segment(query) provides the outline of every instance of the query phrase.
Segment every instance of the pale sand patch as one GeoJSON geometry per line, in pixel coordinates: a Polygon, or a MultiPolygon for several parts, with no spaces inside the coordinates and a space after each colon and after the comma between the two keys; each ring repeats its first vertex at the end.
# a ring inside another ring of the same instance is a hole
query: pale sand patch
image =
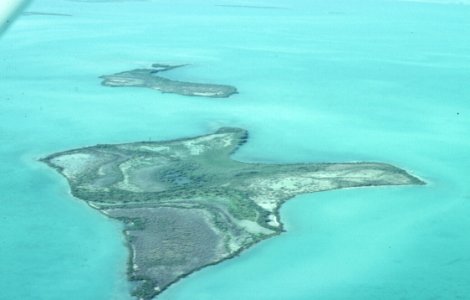
{"type": "Polygon", "coordinates": [[[268,225],[275,227],[279,227],[280,225],[280,224],[276,215],[272,214],[271,213],[268,217],[269,221],[268,222],[267,221],[268,225]]]}
{"type": "Polygon", "coordinates": [[[208,150],[208,149],[215,148],[212,143],[211,147],[207,147],[208,143],[213,141],[217,139],[219,139],[223,147],[230,146],[231,142],[230,141],[230,137],[227,136],[227,134],[212,134],[214,135],[205,136],[197,138],[193,140],[184,141],[182,144],[188,149],[191,155],[199,155],[208,150]],[[229,142],[227,144],[227,140],[228,138],[229,142]]]}
{"type": "Polygon", "coordinates": [[[94,156],[89,154],[83,153],[75,153],[73,154],[68,154],[60,156],[55,157],[49,161],[59,167],[63,168],[62,173],[63,171],[64,175],[70,178],[73,178],[87,170],[87,169],[95,164],[99,160],[94,156]]]}
{"type": "Polygon", "coordinates": [[[147,145],[143,145],[136,148],[140,150],[145,150],[155,152],[168,152],[170,151],[170,147],[166,146],[157,146],[147,145]]]}
{"type": "Polygon", "coordinates": [[[248,232],[254,234],[264,234],[268,235],[273,233],[275,232],[271,230],[263,227],[261,226],[257,223],[253,221],[247,220],[240,220],[236,223],[239,225],[243,228],[248,232]]]}
{"type": "Polygon", "coordinates": [[[127,171],[131,169],[131,168],[135,166],[133,165],[135,162],[131,160],[129,160],[119,165],[119,167],[124,178],[123,180],[119,182],[114,185],[116,188],[133,192],[142,192],[142,189],[130,183],[129,179],[129,175],[127,171]]]}
{"type": "Polygon", "coordinates": [[[193,92],[193,95],[200,96],[210,96],[208,97],[212,96],[219,95],[222,93],[208,92],[193,92]]]}
{"type": "Polygon", "coordinates": [[[252,199],[255,203],[256,204],[267,211],[272,212],[276,209],[278,205],[278,201],[277,199],[273,197],[271,198],[264,196],[254,196],[256,197],[251,197],[251,201],[252,199]]]}

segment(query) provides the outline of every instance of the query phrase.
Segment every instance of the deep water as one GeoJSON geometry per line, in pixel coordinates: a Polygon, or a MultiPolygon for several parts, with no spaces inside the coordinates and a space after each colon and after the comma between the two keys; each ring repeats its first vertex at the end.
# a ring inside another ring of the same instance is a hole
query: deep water
{"type": "Polygon", "coordinates": [[[130,300],[125,274],[127,254],[119,223],[105,218],[81,201],[71,197],[64,179],[36,159],[51,153],[94,144],[180,138],[211,132],[222,126],[238,126],[250,130],[250,141],[234,156],[237,160],[266,162],[311,162],[378,161],[397,165],[428,181],[428,186],[349,189],[298,196],[280,210],[287,233],[261,243],[232,260],[202,270],[177,283],[160,296],[160,300],[269,300],[467,299],[470,294],[470,189],[469,180],[470,160],[470,6],[464,2],[443,4],[425,2],[377,1],[321,1],[291,0],[244,2],[220,0],[90,1],[45,0],[36,2],[27,9],[34,12],[69,14],[73,16],[25,15],[0,39],[0,221],[0,299],[69,300],[130,300]],[[241,93],[226,99],[211,99],[165,94],[142,88],[112,88],[100,86],[98,76],[146,66],[158,62],[191,65],[164,73],[173,79],[235,85],[241,93]],[[246,5],[258,7],[219,6],[246,5]]]}

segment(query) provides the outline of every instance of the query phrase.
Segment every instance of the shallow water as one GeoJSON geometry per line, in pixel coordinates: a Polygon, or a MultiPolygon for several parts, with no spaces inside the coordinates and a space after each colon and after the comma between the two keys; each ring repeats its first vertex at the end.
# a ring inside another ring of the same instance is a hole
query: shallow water
{"type": "Polygon", "coordinates": [[[126,252],[118,223],[107,219],[69,195],[67,184],[60,176],[36,161],[41,156],[63,150],[100,143],[169,139],[211,132],[221,126],[239,126],[250,130],[250,140],[234,157],[243,161],[274,162],[381,161],[398,165],[425,179],[429,184],[424,187],[365,188],[303,195],[286,204],[281,211],[288,233],[257,245],[235,259],[204,269],[177,283],[159,297],[164,300],[195,299],[465,299],[470,292],[470,281],[466,275],[470,267],[470,238],[466,230],[470,224],[470,191],[468,187],[470,112],[468,103],[470,75],[470,5],[388,1],[260,1],[248,5],[278,7],[271,9],[218,6],[247,4],[222,1],[140,1],[98,2],[49,0],[35,2],[29,11],[69,14],[73,16],[30,15],[22,17],[0,41],[0,115],[1,191],[0,264],[2,268],[0,299],[75,299],[129,299],[125,273],[126,252]],[[191,65],[164,74],[174,79],[236,85],[241,93],[225,100],[185,97],[136,88],[109,88],[100,86],[98,76],[149,65],[154,62],[187,63],[191,65]]]}

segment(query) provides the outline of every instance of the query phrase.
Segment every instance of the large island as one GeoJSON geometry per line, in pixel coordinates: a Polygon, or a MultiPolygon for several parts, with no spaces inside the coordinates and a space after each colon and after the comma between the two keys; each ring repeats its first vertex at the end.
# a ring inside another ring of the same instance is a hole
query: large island
{"type": "Polygon", "coordinates": [[[222,128],[214,133],[198,137],[158,142],[140,142],[111,145],[104,144],[57,153],[41,159],[67,178],[73,195],[108,216],[122,221],[125,225],[124,231],[130,253],[128,268],[129,279],[138,283],[132,293],[139,299],[145,300],[153,298],[179,279],[206,266],[214,264],[237,255],[242,251],[260,241],[279,234],[284,230],[279,217],[279,208],[283,202],[299,194],[344,188],[368,186],[424,184],[421,180],[394,166],[380,163],[358,163],[272,164],[246,163],[230,159],[231,154],[247,141],[247,131],[239,128],[222,128]]]}

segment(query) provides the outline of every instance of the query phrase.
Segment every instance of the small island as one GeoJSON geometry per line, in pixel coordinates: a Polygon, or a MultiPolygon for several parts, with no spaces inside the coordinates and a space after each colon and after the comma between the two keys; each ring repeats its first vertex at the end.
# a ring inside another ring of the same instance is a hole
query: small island
{"type": "Polygon", "coordinates": [[[423,185],[423,181],[392,165],[380,163],[319,163],[275,164],[247,163],[234,160],[229,157],[248,140],[248,131],[238,128],[221,128],[214,133],[197,137],[157,142],[140,142],[120,144],[104,144],[57,153],[40,159],[55,169],[68,180],[72,194],[109,217],[122,221],[125,225],[124,232],[129,250],[128,279],[137,283],[132,295],[142,300],[151,299],[180,279],[200,269],[233,257],[254,244],[283,232],[283,225],[280,220],[279,209],[283,202],[300,194],[344,188],[391,185],[423,185]]]}
{"type": "Polygon", "coordinates": [[[188,96],[197,96],[215,98],[226,98],[234,94],[238,93],[236,88],[232,86],[226,85],[202,83],[186,82],[173,80],[158,76],[155,74],[162,72],[185,66],[185,65],[152,64],[152,68],[144,69],[135,69],[114,74],[101,76],[103,86],[116,87],[141,87],[150,88],[165,93],[173,93],[188,96]]]}

